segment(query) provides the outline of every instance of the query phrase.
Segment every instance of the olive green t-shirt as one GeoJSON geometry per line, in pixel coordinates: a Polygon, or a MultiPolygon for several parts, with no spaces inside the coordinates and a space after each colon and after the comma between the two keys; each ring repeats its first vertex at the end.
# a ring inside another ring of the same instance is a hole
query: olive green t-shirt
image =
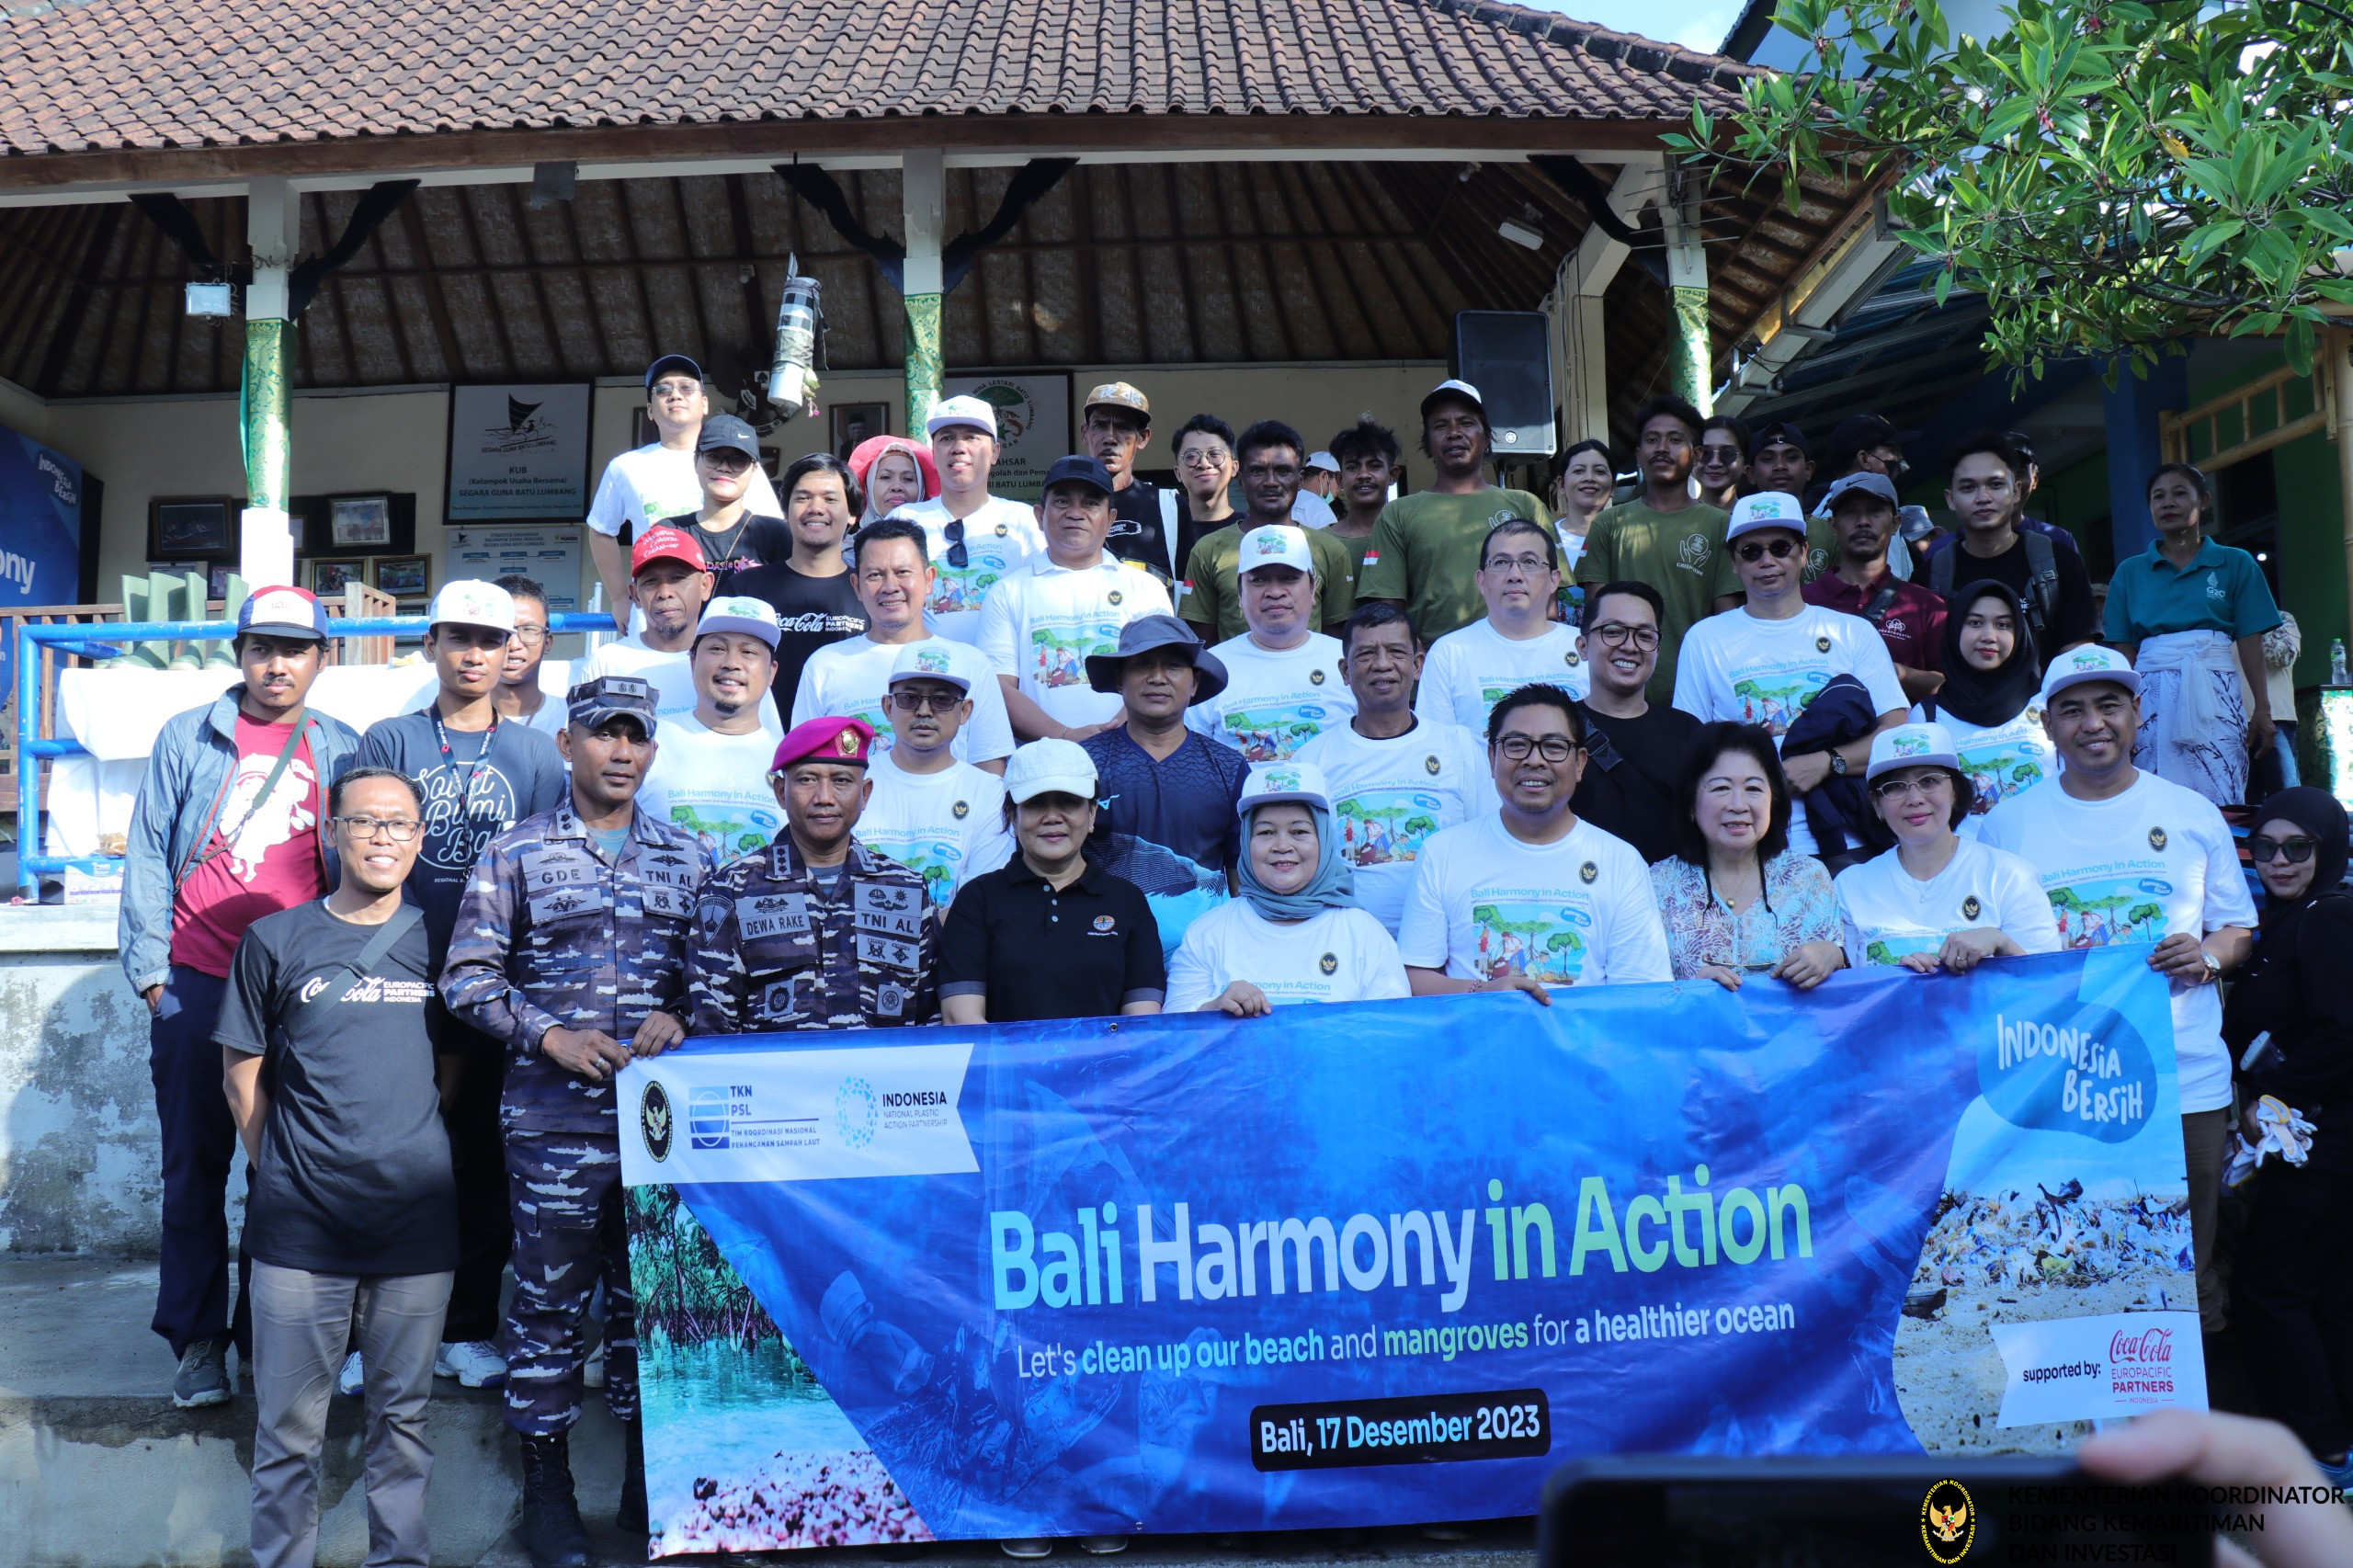
{"type": "Polygon", "coordinates": [[[1540,498],[1520,490],[1491,487],[1469,494],[1416,493],[1397,498],[1383,508],[1365,551],[1357,584],[1358,598],[1402,600],[1417,634],[1427,642],[1484,617],[1487,609],[1475,584],[1484,537],[1497,524],[1514,517],[1529,519],[1549,529],[1552,517],[1540,498]]]}
{"type": "MultiPolygon", "coordinates": [[[[1243,527],[1236,521],[1200,537],[1188,558],[1175,608],[1188,622],[1212,626],[1211,642],[1222,642],[1247,631],[1239,597],[1237,575],[1243,527]]],[[[1358,541],[1332,536],[1322,529],[1304,528],[1318,581],[1316,600],[1311,614],[1311,630],[1334,634],[1353,608],[1358,541]]]]}
{"type": "Polygon", "coordinates": [[[1693,624],[1711,614],[1714,597],[1743,591],[1724,544],[1729,515],[1722,509],[1698,503],[1679,511],[1661,514],[1639,500],[1607,507],[1595,520],[1574,577],[1589,588],[1615,580],[1629,579],[1647,583],[1660,593],[1665,607],[1656,668],[1646,687],[1650,700],[1665,704],[1672,701],[1677,652],[1684,635],[1693,624]]]}

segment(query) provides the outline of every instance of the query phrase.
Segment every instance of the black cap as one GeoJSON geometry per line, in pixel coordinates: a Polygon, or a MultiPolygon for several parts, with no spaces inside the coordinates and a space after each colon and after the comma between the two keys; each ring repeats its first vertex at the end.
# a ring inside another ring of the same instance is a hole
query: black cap
{"type": "Polygon", "coordinates": [[[1223,663],[1207,649],[1188,625],[1173,615],[1156,614],[1141,617],[1122,626],[1116,653],[1089,654],[1085,661],[1090,687],[1097,693],[1118,694],[1127,660],[1162,647],[1181,649],[1198,675],[1191,702],[1197,704],[1216,697],[1225,689],[1229,677],[1223,663]]]}
{"type": "Polygon", "coordinates": [[[1876,415],[1854,415],[1840,421],[1825,443],[1825,451],[1835,460],[1882,446],[1904,447],[1920,439],[1921,432],[1900,430],[1883,417],[1876,415]]]}
{"type": "Polygon", "coordinates": [[[1793,424],[1784,421],[1775,421],[1764,425],[1754,433],[1749,445],[1748,457],[1752,460],[1768,447],[1777,444],[1786,444],[1796,448],[1800,453],[1811,459],[1811,449],[1801,429],[1793,424]]]}
{"type": "Polygon", "coordinates": [[[608,676],[573,686],[567,693],[567,717],[570,723],[591,731],[613,717],[629,717],[638,720],[644,733],[650,737],[654,732],[656,713],[654,687],[641,678],[608,676]]]}
{"type": "Polygon", "coordinates": [[[748,423],[733,415],[721,415],[707,417],[701,426],[695,448],[699,453],[725,449],[739,451],[757,460],[759,456],[758,436],[748,423]]]}
{"type": "Polygon", "coordinates": [[[1073,454],[1056,460],[1046,472],[1042,490],[1049,491],[1059,483],[1074,481],[1089,484],[1100,490],[1108,496],[1114,493],[1115,486],[1109,471],[1097,460],[1090,456],[1073,454]]]}
{"type": "Polygon", "coordinates": [[[644,382],[646,390],[650,392],[658,380],[666,374],[682,371],[691,375],[699,383],[706,380],[698,363],[687,356],[676,354],[667,354],[656,358],[647,369],[644,382]]]}

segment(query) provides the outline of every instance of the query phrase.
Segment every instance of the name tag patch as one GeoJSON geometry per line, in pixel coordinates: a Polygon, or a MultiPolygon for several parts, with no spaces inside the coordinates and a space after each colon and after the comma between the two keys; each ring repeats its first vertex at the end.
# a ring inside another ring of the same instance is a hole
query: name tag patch
{"type": "Polygon", "coordinates": [[[757,894],[735,898],[734,908],[741,938],[746,942],[779,937],[796,939],[807,938],[812,931],[807,895],[800,892],[757,894]]]}
{"type": "Polygon", "coordinates": [[[912,943],[920,938],[922,916],[921,900],[915,889],[860,881],[853,883],[853,927],[862,936],[873,934],[912,943]]]}

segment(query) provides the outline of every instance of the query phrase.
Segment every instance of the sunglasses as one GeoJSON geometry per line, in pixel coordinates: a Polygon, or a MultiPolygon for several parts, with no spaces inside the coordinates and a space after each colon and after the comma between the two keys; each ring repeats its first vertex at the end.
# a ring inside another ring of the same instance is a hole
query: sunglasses
{"type": "Polygon", "coordinates": [[[2316,851],[2316,842],[2311,838],[2300,836],[2276,840],[2264,835],[2254,835],[2248,839],[2248,851],[2251,859],[2259,864],[2267,864],[2276,858],[2284,858],[2289,865],[2300,865],[2311,860],[2316,851]]]}
{"type": "Polygon", "coordinates": [[[913,715],[927,711],[944,714],[951,712],[965,699],[961,695],[894,690],[888,694],[892,703],[901,712],[913,715]]]}
{"type": "Polygon", "coordinates": [[[1741,461],[1741,450],[1735,446],[1722,446],[1706,445],[1699,449],[1702,460],[1714,464],[1731,465],[1741,461]]]}
{"type": "Polygon", "coordinates": [[[1768,555],[1776,560],[1785,560],[1798,554],[1803,547],[1800,541],[1782,539],[1768,541],[1743,541],[1735,547],[1733,552],[1737,559],[1745,562],[1755,563],[1768,555]]]}
{"type": "Polygon", "coordinates": [[[949,519],[943,532],[948,542],[944,558],[950,568],[959,571],[968,570],[970,559],[965,535],[965,523],[960,519],[949,519]]]}

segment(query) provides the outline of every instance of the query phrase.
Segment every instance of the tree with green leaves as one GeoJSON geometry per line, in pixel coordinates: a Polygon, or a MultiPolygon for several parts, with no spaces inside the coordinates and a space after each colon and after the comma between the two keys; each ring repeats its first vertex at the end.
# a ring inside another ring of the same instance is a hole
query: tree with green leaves
{"type": "Polygon", "coordinates": [[[1687,158],[1780,181],[1789,206],[1798,208],[1801,175],[1889,182],[1886,203],[1899,239],[1941,267],[1925,283],[1941,302],[1957,290],[1983,295],[1992,311],[1985,347],[1995,362],[2038,375],[2052,358],[2115,356],[2144,372],[2170,341],[2190,335],[2279,335],[2297,371],[2310,370],[2317,327],[2353,304],[2353,0],[2019,0],[2001,12],[2006,30],[1988,39],[1954,34],[1936,0],[1781,0],[1775,24],[1808,42],[1800,69],[1745,81],[1743,108],[1723,125],[1695,108],[1691,135],[1667,138],[1687,158]]]}

